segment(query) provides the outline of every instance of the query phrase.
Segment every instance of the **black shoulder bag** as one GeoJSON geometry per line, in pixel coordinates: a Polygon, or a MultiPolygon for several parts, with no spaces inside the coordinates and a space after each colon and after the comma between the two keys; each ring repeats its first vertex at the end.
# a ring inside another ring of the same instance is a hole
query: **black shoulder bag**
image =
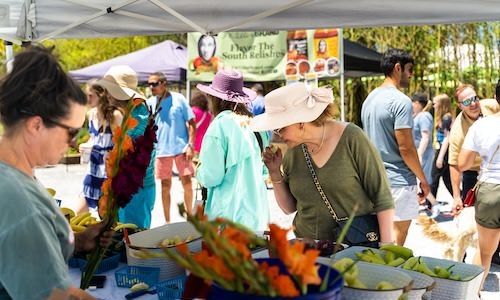
{"type": "MultiPolygon", "coordinates": [[[[378,248],[380,239],[378,219],[374,213],[361,216],[355,216],[348,230],[343,242],[351,246],[363,246],[375,248],[378,248]]],[[[311,159],[305,144],[302,144],[302,150],[309,170],[314,183],[320,195],[334,220],[338,225],[336,229],[336,236],[338,237],[343,228],[347,224],[348,217],[340,218],[339,219],[322,188],[318,180],[316,173],[312,164],[311,159]]]]}

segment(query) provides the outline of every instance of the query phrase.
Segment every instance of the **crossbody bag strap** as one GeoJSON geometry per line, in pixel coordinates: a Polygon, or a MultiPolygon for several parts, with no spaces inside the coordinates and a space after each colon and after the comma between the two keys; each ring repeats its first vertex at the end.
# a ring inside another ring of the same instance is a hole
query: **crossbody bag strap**
{"type": "Polygon", "coordinates": [[[335,222],[343,221],[349,219],[347,218],[338,218],[338,217],[333,208],[322,188],[319,182],[315,171],[309,154],[305,145],[306,144],[302,144],[301,146],[307,166],[309,170],[315,186],[333,218],[335,222]]]}
{"type": "Polygon", "coordinates": [[[205,120],[207,115],[208,115],[208,112],[205,111],[202,116],[202,117],[196,124],[196,128],[198,128],[202,125],[205,120]]]}

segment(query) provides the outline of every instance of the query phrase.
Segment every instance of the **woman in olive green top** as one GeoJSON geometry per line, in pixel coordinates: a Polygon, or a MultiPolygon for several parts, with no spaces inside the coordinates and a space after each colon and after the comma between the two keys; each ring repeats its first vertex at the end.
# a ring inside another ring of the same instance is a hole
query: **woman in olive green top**
{"type": "Polygon", "coordinates": [[[334,112],[332,91],[328,88],[311,88],[302,83],[297,83],[277,89],[265,96],[265,113],[253,118],[250,125],[254,131],[272,130],[284,140],[289,149],[284,157],[279,149],[275,152],[268,148],[263,155],[263,159],[269,170],[273,183],[276,200],[283,211],[288,214],[297,212],[294,221],[296,237],[336,240],[335,231],[337,225],[314,184],[301,145],[305,144],[320,184],[330,204],[339,218],[348,217],[357,203],[357,216],[376,213],[379,224],[381,243],[393,243],[392,231],[394,202],[391,195],[386,174],[379,154],[360,128],[353,124],[333,120],[334,112]]]}

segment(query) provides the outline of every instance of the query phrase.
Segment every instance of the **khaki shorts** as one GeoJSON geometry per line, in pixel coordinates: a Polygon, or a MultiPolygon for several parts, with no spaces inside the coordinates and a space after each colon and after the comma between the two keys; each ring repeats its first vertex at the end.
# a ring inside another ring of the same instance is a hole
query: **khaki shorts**
{"type": "Polygon", "coordinates": [[[414,186],[391,187],[391,191],[392,195],[395,205],[395,210],[394,221],[402,221],[416,219],[418,215],[419,211],[419,205],[417,193],[417,185],[412,185],[414,186]]]}
{"type": "Polygon", "coordinates": [[[481,182],[477,190],[476,195],[476,201],[474,205],[475,209],[475,219],[478,224],[484,227],[492,229],[500,229],[500,184],[497,184],[481,182]]]}
{"type": "Polygon", "coordinates": [[[187,160],[184,153],[176,156],[166,157],[157,157],[155,161],[155,177],[162,180],[165,179],[170,179],[172,176],[172,170],[174,161],[180,177],[186,176],[190,176],[194,174],[194,168],[192,162],[187,160]]]}

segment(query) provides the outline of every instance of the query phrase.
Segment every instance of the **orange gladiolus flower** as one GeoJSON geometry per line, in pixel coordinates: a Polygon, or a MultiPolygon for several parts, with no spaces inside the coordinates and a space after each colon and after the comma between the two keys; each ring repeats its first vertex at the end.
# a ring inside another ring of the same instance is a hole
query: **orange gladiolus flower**
{"type": "Polygon", "coordinates": [[[138,124],[138,120],[134,119],[136,118],[130,117],[129,117],[127,121],[127,125],[126,125],[128,130],[135,128],[138,124]]]}
{"type": "Polygon", "coordinates": [[[277,224],[269,224],[270,232],[270,242],[272,249],[270,250],[276,251],[277,256],[284,262],[288,260],[288,250],[290,246],[286,236],[288,231],[288,230],[280,228],[277,224]]]}
{"type": "Polygon", "coordinates": [[[122,134],[122,128],[119,126],[117,126],[113,131],[112,142],[113,140],[114,145],[117,145],[122,134]]]}
{"type": "Polygon", "coordinates": [[[203,250],[199,252],[194,254],[193,255],[193,259],[200,265],[207,268],[213,270],[217,274],[226,280],[232,281],[235,277],[235,274],[228,268],[226,266],[222,258],[215,256],[211,255],[207,250],[203,250]]]}
{"type": "Polygon", "coordinates": [[[292,279],[288,275],[284,275],[280,274],[279,266],[269,266],[266,262],[259,264],[259,270],[265,273],[268,278],[272,288],[276,290],[280,296],[289,297],[295,297],[300,295],[300,293],[292,279]]]}
{"type": "Polygon", "coordinates": [[[133,146],[134,147],[132,139],[128,135],[123,139],[122,148],[123,153],[125,153],[130,150],[133,150],[133,146]]]}
{"type": "Polygon", "coordinates": [[[288,269],[290,273],[300,278],[301,280],[301,284],[321,284],[321,279],[318,274],[318,266],[316,266],[316,260],[319,254],[319,250],[309,249],[304,253],[305,245],[302,241],[295,241],[291,246],[286,238],[287,230],[282,229],[274,224],[270,224],[270,242],[280,259],[288,269]]]}
{"type": "Polygon", "coordinates": [[[133,108],[137,107],[138,106],[143,102],[145,102],[143,99],[139,98],[135,98],[133,101],[133,108]]]}
{"type": "Polygon", "coordinates": [[[318,274],[319,266],[316,266],[316,260],[319,254],[319,250],[309,249],[304,252],[305,244],[301,241],[297,241],[290,247],[287,259],[283,261],[289,270],[290,273],[300,278],[302,284],[321,284],[321,279],[318,274]]]}
{"type": "Polygon", "coordinates": [[[188,255],[189,251],[189,249],[187,245],[187,243],[181,243],[177,245],[175,246],[177,247],[175,247],[177,251],[181,254],[185,256],[186,255],[188,255]]]}
{"type": "Polygon", "coordinates": [[[279,275],[279,276],[275,278],[275,280],[271,283],[273,287],[277,290],[279,295],[285,297],[296,297],[300,295],[299,291],[296,287],[293,281],[289,276],[285,275],[279,275]]]}

